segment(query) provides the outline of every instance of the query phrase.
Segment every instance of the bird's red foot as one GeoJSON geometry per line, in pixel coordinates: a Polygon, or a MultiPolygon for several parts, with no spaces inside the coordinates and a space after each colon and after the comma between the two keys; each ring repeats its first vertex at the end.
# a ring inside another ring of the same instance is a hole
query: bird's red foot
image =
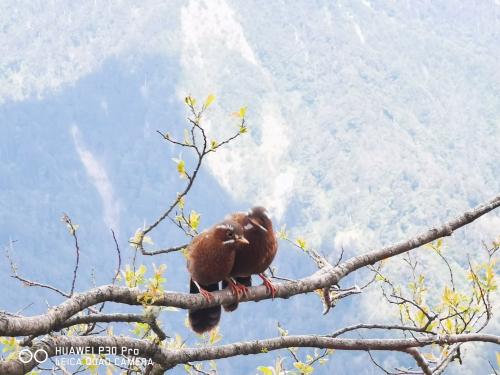
{"type": "Polygon", "coordinates": [[[276,288],[265,276],[265,275],[261,273],[259,276],[263,281],[263,283],[265,286],[267,291],[271,294],[273,300],[274,298],[277,290],[276,288]]]}
{"type": "Polygon", "coordinates": [[[248,291],[249,291],[248,287],[239,283],[236,283],[236,287],[241,293],[241,295],[246,297],[248,295],[248,291]]]}
{"type": "Polygon", "coordinates": [[[198,289],[199,293],[202,294],[205,299],[209,302],[213,300],[215,298],[212,293],[202,288],[199,283],[193,280],[194,282],[194,283],[198,289]]]}
{"type": "Polygon", "coordinates": [[[240,284],[236,282],[232,279],[228,279],[228,284],[231,290],[232,294],[239,298],[240,294],[243,296],[246,296],[248,292],[248,288],[244,285],[240,284]]]}
{"type": "Polygon", "coordinates": [[[202,288],[199,288],[200,295],[201,293],[205,299],[209,302],[215,299],[212,293],[202,288]]]}

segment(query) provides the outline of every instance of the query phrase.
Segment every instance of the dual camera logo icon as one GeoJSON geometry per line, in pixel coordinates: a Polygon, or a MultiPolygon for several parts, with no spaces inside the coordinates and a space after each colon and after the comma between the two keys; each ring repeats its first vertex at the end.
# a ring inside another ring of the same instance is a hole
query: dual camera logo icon
{"type": "Polygon", "coordinates": [[[37,349],[37,350],[33,352],[26,348],[20,351],[18,357],[21,362],[25,364],[29,363],[34,360],[35,361],[39,364],[44,363],[48,358],[48,354],[46,350],[42,349],[37,349]]]}

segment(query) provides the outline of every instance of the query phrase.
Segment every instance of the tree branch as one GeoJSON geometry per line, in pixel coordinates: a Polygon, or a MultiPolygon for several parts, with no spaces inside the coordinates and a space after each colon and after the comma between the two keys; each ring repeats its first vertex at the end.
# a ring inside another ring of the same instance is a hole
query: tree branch
{"type": "Polygon", "coordinates": [[[167,253],[179,251],[188,246],[188,244],[184,244],[184,245],[177,246],[165,249],[154,250],[150,251],[143,249],[141,250],[142,254],[142,255],[151,256],[162,254],[167,254],[167,253]]]}
{"type": "Polygon", "coordinates": [[[337,267],[342,269],[339,276],[341,278],[358,269],[368,265],[372,265],[377,262],[403,253],[416,248],[440,238],[450,235],[456,230],[474,221],[483,215],[491,211],[500,206],[500,194],[485,203],[481,204],[474,208],[465,212],[454,219],[437,227],[428,230],[408,240],[399,242],[390,246],[378,250],[372,251],[363,255],[354,257],[341,264],[337,267]]]}
{"type": "MultiPolygon", "coordinates": [[[[382,260],[408,251],[444,236],[448,236],[455,230],[470,223],[481,216],[500,206],[500,194],[490,201],[481,205],[438,227],[429,230],[410,239],[366,254],[353,257],[335,267],[327,266],[311,275],[297,281],[275,284],[276,290],[275,298],[288,298],[295,295],[312,292],[338,283],[340,279],[358,269],[382,260]]],[[[96,288],[84,293],[76,294],[61,304],[50,309],[46,314],[30,317],[12,317],[4,314],[0,316],[0,336],[36,335],[48,333],[74,315],[86,308],[102,302],[109,301],[133,305],[140,305],[139,299],[143,292],[137,289],[109,285],[96,288]]],[[[213,293],[214,299],[209,302],[199,294],[190,294],[170,292],[166,292],[155,301],[152,305],[163,306],[171,306],[186,309],[194,309],[233,303],[239,299],[226,290],[213,293]]],[[[247,295],[241,298],[239,302],[250,301],[257,301],[270,298],[264,285],[249,288],[247,295]]]]}
{"type": "Polygon", "coordinates": [[[138,322],[145,323],[146,319],[144,315],[140,314],[131,314],[118,313],[114,314],[97,314],[78,316],[73,317],[69,319],[60,325],[61,328],[66,328],[77,325],[84,324],[99,323],[122,322],[138,322]]]}
{"type": "Polygon", "coordinates": [[[121,257],[121,251],[116,238],[115,233],[113,229],[111,229],[112,236],[114,241],[115,247],[117,253],[118,263],[116,272],[112,279],[112,283],[113,285],[116,281],[120,273],[122,260],[121,257]]]}
{"type": "Polygon", "coordinates": [[[421,354],[416,348],[409,348],[403,351],[409,354],[413,357],[418,365],[422,370],[425,375],[432,375],[432,371],[424,357],[421,354]]]}
{"type": "MultiPolygon", "coordinates": [[[[436,336],[418,339],[343,339],[312,335],[283,336],[269,339],[233,343],[224,345],[177,349],[163,349],[151,341],[112,336],[66,336],[48,337],[32,346],[29,350],[33,352],[38,349],[42,349],[46,351],[49,357],[57,356],[56,348],[61,355],[61,349],[72,348],[112,348],[137,350],[139,357],[152,359],[156,363],[170,369],[180,363],[226,358],[241,355],[257,354],[292,347],[309,347],[326,349],[349,350],[373,350],[382,351],[389,350],[406,351],[412,348],[429,346],[433,344],[444,345],[467,342],[485,342],[500,344],[500,337],[486,334],[460,334],[456,335],[436,336]]],[[[0,373],[13,375],[24,374],[38,365],[35,359],[25,364],[17,360],[0,361],[0,373]]]]}
{"type": "Polygon", "coordinates": [[[428,331],[427,331],[425,327],[421,328],[412,326],[394,325],[373,324],[358,324],[356,325],[350,326],[340,329],[329,336],[334,338],[339,336],[345,333],[360,329],[375,329],[392,330],[411,331],[425,333],[433,333],[428,331]]]}
{"type": "Polygon", "coordinates": [[[79,265],[80,255],[80,249],[76,233],[78,226],[73,224],[73,223],[69,216],[65,212],[61,220],[67,225],[69,232],[73,238],[74,242],[75,250],[75,266],[73,272],[73,276],[71,284],[71,287],[69,295],[72,296],[74,293],[76,280],[77,278],[79,265]]]}

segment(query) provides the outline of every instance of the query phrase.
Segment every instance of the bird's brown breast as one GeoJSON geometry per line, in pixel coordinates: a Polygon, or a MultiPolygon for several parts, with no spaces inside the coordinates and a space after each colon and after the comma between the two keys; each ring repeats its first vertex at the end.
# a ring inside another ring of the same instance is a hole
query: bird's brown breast
{"type": "Polygon", "coordinates": [[[270,265],[274,259],[277,251],[277,241],[272,226],[266,232],[252,224],[244,214],[236,214],[230,217],[244,227],[244,235],[250,243],[250,244],[237,249],[233,268],[231,272],[231,276],[248,276],[255,274],[263,273],[270,265]]]}
{"type": "Polygon", "coordinates": [[[210,232],[199,234],[188,247],[188,262],[187,266],[193,280],[201,284],[205,285],[219,282],[229,276],[235,260],[235,253],[234,249],[229,249],[213,237],[210,232]]]}

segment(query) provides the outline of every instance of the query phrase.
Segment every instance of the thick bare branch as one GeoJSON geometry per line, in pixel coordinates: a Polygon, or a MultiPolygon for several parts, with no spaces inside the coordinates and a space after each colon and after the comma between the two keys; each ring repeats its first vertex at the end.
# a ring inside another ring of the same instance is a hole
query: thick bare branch
{"type": "Polygon", "coordinates": [[[378,250],[372,251],[363,255],[354,257],[339,265],[338,267],[341,268],[340,278],[362,267],[373,264],[377,262],[403,253],[416,248],[440,238],[451,235],[456,230],[474,221],[483,215],[491,211],[500,206],[500,194],[485,203],[481,204],[474,208],[465,212],[456,218],[437,227],[428,230],[408,240],[399,242],[390,246],[378,250]]]}
{"type": "MultiPolygon", "coordinates": [[[[224,345],[177,349],[163,349],[151,341],[134,339],[125,337],[107,336],[65,336],[49,337],[35,344],[30,350],[44,349],[50,358],[57,355],[56,349],[60,350],[66,348],[105,348],[136,349],[139,357],[150,358],[156,363],[171,368],[178,364],[190,362],[226,358],[241,355],[257,354],[292,347],[307,347],[335,349],[340,350],[372,350],[383,351],[388,350],[405,351],[412,348],[429,346],[433,344],[444,345],[465,342],[485,342],[500,344],[500,337],[486,334],[457,334],[459,335],[436,336],[418,339],[343,339],[312,335],[284,336],[268,339],[234,343],[224,345]]],[[[18,360],[11,360],[7,361],[0,361],[0,373],[12,375],[23,374],[34,368],[37,364],[35,360],[24,364],[18,360]]]]}
{"type": "Polygon", "coordinates": [[[418,365],[422,370],[425,375],[432,375],[432,371],[424,357],[421,354],[416,348],[409,348],[405,350],[403,350],[412,356],[415,360],[418,365]]]}
{"type": "MultiPolygon", "coordinates": [[[[479,217],[489,212],[500,205],[500,194],[490,201],[464,213],[458,217],[436,228],[431,229],[410,239],[385,248],[352,258],[335,267],[328,266],[305,278],[296,281],[275,284],[276,290],[275,298],[288,298],[295,295],[307,293],[336,284],[345,276],[360,268],[384,259],[403,253],[444,236],[450,235],[455,230],[473,221],[479,217]]],[[[93,289],[85,293],[75,295],[61,304],[49,310],[46,314],[32,317],[11,317],[7,315],[0,315],[0,335],[5,336],[34,335],[45,334],[58,327],[65,321],[82,310],[101,302],[110,301],[132,305],[138,305],[142,294],[141,290],[109,285],[93,289]]],[[[214,299],[208,303],[200,294],[190,294],[166,292],[153,303],[158,306],[171,306],[186,309],[193,309],[233,303],[238,299],[228,291],[213,292],[214,299]]],[[[270,298],[264,285],[250,288],[247,295],[239,301],[257,301],[270,298]]]]}
{"type": "Polygon", "coordinates": [[[69,319],[62,324],[61,324],[60,328],[66,328],[77,325],[83,324],[104,323],[121,322],[125,322],[132,323],[130,322],[148,323],[150,319],[149,317],[142,314],[124,313],[116,313],[114,314],[95,314],[79,316],[76,316],[69,319]]]}

